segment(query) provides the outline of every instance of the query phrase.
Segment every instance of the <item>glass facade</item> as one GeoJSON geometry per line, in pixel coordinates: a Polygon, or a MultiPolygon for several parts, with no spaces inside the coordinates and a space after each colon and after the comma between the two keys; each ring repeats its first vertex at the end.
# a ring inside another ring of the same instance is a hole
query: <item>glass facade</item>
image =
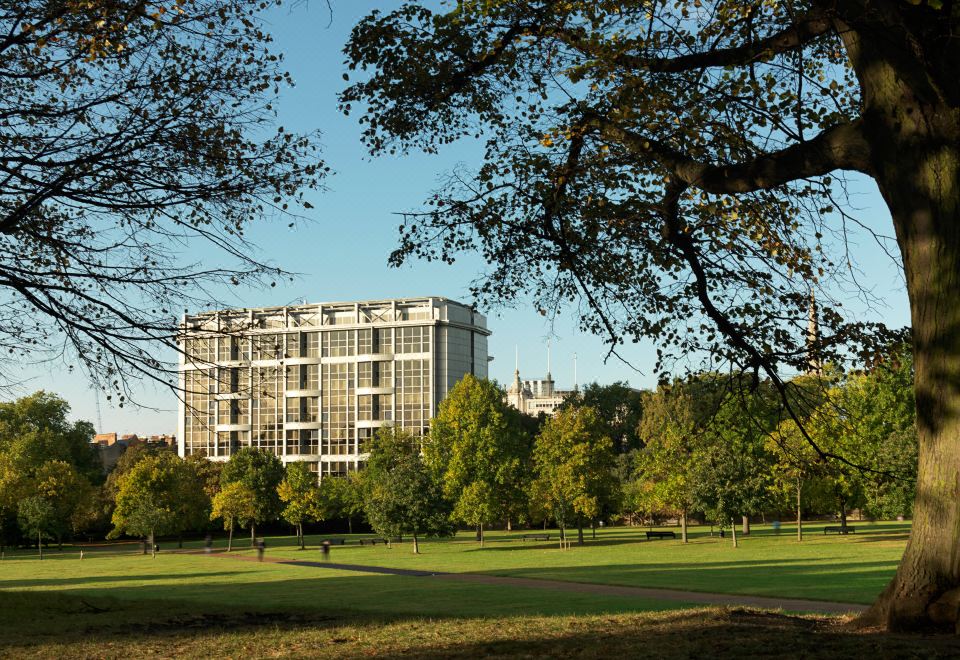
{"type": "Polygon", "coordinates": [[[355,470],[364,458],[365,444],[380,426],[396,425],[418,436],[426,433],[437,405],[453,385],[467,373],[487,377],[485,318],[464,305],[440,297],[351,303],[332,303],[252,310],[225,310],[183,318],[181,382],[184,391],[180,417],[180,455],[199,454],[222,461],[244,445],[271,451],[286,461],[307,461],[319,478],[355,470]]]}

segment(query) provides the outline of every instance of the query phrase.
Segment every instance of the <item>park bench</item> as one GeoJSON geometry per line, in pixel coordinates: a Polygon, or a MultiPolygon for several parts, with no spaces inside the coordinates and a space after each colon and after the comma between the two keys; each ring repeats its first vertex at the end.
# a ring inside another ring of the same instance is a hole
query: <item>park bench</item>
{"type": "Polygon", "coordinates": [[[376,545],[378,541],[380,542],[384,542],[384,539],[374,538],[368,539],[359,539],[360,545],[365,545],[367,544],[372,545],[376,545]]]}
{"type": "Polygon", "coordinates": [[[647,540],[656,539],[667,538],[671,538],[676,539],[676,534],[672,531],[646,531],[647,540]]]}
{"type": "Polygon", "coordinates": [[[325,542],[331,545],[345,545],[346,538],[333,538],[329,539],[326,539],[325,542]]]}
{"type": "Polygon", "coordinates": [[[547,534],[525,534],[521,536],[521,540],[525,542],[525,541],[529,540],[538,541],[549,541],[551,535],[547,534]]]}
{"type": "Polygon", "coordinates": [[[839,534],[850,533],[855,533],[855,528],[847,525],[844,532],[844,528],[840,526],[828,526],[824,528],[824,535],[825,535],[831,532],[839,534]]]}

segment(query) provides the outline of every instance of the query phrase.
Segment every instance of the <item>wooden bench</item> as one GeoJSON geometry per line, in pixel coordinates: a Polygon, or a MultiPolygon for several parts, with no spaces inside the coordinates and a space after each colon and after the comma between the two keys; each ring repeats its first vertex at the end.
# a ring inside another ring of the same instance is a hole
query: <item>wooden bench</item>
{"type": "Polygon", "coordinates": [[[647,531],[646,534],[647,540],[656,539],[667,538],[671,538],[676,539],[676,534],[672,531],[647,531]]]}
{"type": "Polygon", "coordinates": [[[330,545],[345,545],[346,538],[331,538],[324,541],[330,545]]]}
{"type": "Polygon", "coordinates": [[[367,544],[374,545],[380,543],[386,545],[393,543],[402,543],[403,541],[402,537],[393,537],[389,539],[380,537],[381,538],[360,539],[360,544],[363,545],[367,544]]]}
{"type": "Polygon", "coordinates": [[[378,538],[372,538],[370,539],[359,539],[360,545],[364,545],[368,544],[371,545],[375,545],[379,542],[383,542],[385,540],[378,538]]]}
{"type": "Polygon", "coordinates": [[[851,526],[847,526],[846,528],[839,526],[828,526],[824,528],[824,535],[825,535],[831,532],[841,534],[855,533],[855,528],[851,526]]]}
{"type": "Polygon", "coordinates": [[[525,541],[529,540],[536,541],[549,541],[551,535],[547,534],[525,534],[521,536],[521,540],[525,542],[525,541]]]}

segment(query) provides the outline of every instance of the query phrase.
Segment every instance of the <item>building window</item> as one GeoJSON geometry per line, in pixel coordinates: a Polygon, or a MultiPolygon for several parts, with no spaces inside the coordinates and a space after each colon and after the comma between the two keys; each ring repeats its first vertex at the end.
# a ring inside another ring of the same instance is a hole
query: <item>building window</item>
{"type": "Polygon", "coordinates": [[[403,354],[420,353],[429,351],[429,327],[418,326],[416,327],[403,327],[397,329],[397,343],[396,347],[397,353],[403,354]]]}
{"type": "Polygon", "coordinates": [[[341,357],[353,355],[352,333],[350,331],[342,330],[340,331],[332,331],[323,333],[323,357],[341,357]]]}

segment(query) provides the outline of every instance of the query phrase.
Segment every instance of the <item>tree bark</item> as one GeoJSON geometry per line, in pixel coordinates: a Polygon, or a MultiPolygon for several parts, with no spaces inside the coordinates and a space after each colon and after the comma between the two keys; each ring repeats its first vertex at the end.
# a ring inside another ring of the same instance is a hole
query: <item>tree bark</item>
{"type": "Polygon", "coordinates": [[[251,547],[255,547],[255,523],[251,522],[250,527],[250,543],[251,547]]]}
{"type": "Polygon", "coordinates": [[[481,549],[484,545],[484,535],[483,524],[481,523],[478,527],[478,539],[480,543],[480,544],[481,549]]]}
{"type": "Polygon", "coordinates": [[[418,538],[416,534],[412,534],[413,544],[413,553],[415,554],[419,554],[419,549],[418,538]]]}
{"type": "Polygon", "coordinates": [[[895,577],[868,612],[861,617],[861,623],[886,626],[889,630],[914,630],[935,624],[957,629],[957,607],[946,613],[938,611],[937,600],[960,586],[960,400],[960,172],[960,103],[953,94],[942,94],[937,86],[944,80],[955,80],[956,72],[941,70],[951,65],[915,54],[916,43],[905,25],[884,22],[875,26],[866,18],[840,33],[863,92],[865,133],[870,144],[874,176],[893,218],[910,300],[919,455],[913,523],[910,538],[895,577]]]}
{"type": "Polygon", "coordinates": [[[681,514],[680,518],[681,528],[681,537],[683,543],[688,543],[688,526],[687,513],[685,509],[681,514]]]}
{"type": "Polygon", "coordinates": [[[228,540],[228,545],[227,552],[233,551],[232,550],[232,540],[234,528],[232,522],[229,529],[228,540]]]}
{"type": "Polygon", "coordinates": [[[151,530],[149,538],[151,553],[151,557],[154,558],[156,557],[156,550],[155,535],[153,530],[151,530]]]}
{"type": "Polygon", "coordinates": [[[748,536],[750,533],[750,521],[749,516],[743,514],[742,519],[742,532],[744,536],[748,536]]]}
{"type": "Polygon", "coordinates": [[[299,538],[300,550],[305,550],[305,545],[303,531],[302,523],[298,523],[297,529],[299,538]]]}
{"type": "Polygon", "coordinates": [[[348,526],[348,533],[351,534],[353,533],[352,528],[352,516],[347,516],[348,526]]]}
{"type": "Polygon", "coordinates": [[[584,543],[583,526],[582,519],[578,519],[578,545],[583,545],[584,543]]]}
{"type": "Polygon", "coordinates": [[[797,541],[801,543],[803,539],[802,516],[801,501],[802,483],[801,479],[798,475],[796,482],[796,503],[797,525],[797,541]]]}
{"type": "Polygon", "coordinates": [[[42,534],[39,530],[38,533],[38,544],[39,560],[43,560],[42,538],[42,534]]]}
{"type": "Polygon", "coordinates": [[[733,547],[736,548],[738,547],[738,542],[736,530],[736,526],[735,521],[731,518],[731,527],[733,547]]]}
{"type": "Polygon", "coordinates": [[[840,510],[841,534],[846,536],[847,532],[847,519],[846,498],[842,497],[839,500],[840,506],[840,510]]]}

